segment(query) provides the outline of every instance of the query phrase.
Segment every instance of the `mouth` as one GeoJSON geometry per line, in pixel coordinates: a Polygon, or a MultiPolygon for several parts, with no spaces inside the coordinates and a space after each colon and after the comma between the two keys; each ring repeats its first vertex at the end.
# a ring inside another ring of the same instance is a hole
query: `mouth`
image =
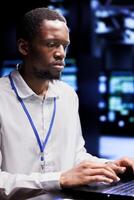
{"type": "Polygon", "coordinates": [[[65,65],[65,63],[63,62],[55,62],[52,64],[53,68],[57,69],[59,71],[63,70],[63,69],[65,65]]]}
{"type": "Polygon", "coordinates": [[[62,65],[53,65],[53,68],[59,71],[63,70],[64,66],[62,65]]]}

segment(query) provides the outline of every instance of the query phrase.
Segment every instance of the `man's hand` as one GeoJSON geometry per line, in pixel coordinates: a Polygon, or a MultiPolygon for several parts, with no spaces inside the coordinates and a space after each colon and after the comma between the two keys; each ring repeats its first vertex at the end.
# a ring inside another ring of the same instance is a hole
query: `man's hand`
{"type": "Polygon", "coordinates": [[[116,160],[114,162],[117,166],[126,167],[124,168],[131,167],[133,170],[134,173],[134,158],[123,157],[123,158],[116,160]]]}
{"type": "MultiPolygon", "coordinates": [[[[110,183],[119,181],[119,177],[117,176],[115,172],[109,164],[101,163],[97,163],[89,161],[84,161],[70,170],[61,174],[60,180],[60,184],[62,188],[71,187],[77,186],[84,185],[97,182],[101,182],[110,183]]],[[[116,169],[121,167],[119,167],[117,165],[116,169]]]]}

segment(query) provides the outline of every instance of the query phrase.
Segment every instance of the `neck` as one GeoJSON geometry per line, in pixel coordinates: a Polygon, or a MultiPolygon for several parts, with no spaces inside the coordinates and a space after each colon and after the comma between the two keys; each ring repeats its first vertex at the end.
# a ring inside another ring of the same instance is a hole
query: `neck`
{"type": "Polygon", "coordinates": [[[25,70],[24,71],[22,67],[19,71],[21,75],[27,84],[37,95],[41,96],[45,96],[48,89],[49,84],[49,80],[47,80],[39,79],[35,77],[29,73],[26,73],[25,70]]]}

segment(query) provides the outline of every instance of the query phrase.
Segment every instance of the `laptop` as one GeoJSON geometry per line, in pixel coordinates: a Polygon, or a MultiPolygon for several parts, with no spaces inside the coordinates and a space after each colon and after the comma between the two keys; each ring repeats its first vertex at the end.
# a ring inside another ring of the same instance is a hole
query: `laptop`
{"type": "Polygon", "coordinates": [[[78,199],[85,200],[83,199],[98,200],[134,200],[134,174],[133,174],[131,169],[128,169],[124,174],[120,176],[121,180],[119,182],[110,184],[100,183],[92,184],[79,187],[71,189],[65,191],[66,194],[71,194],[72,198],[74,199],[78,199]]]}

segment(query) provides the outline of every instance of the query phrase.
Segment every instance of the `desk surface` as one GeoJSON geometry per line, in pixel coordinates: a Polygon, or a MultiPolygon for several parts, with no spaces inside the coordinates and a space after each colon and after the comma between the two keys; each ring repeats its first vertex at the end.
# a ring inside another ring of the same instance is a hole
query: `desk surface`
{"type": "Polygon", "coordinates": [[[45,194],[47,193],[44,190],[34,189],[18,188],[18,189],[8,196],[5,195],[4,190],[1,189],[0,192],[0,200],[8,200],[6,199],[13,200],[26,200],[24,199],[31,200],[60,200],[64,199],[71,200],[103,200],[130,200],[134,199],[133,197],[115,196],[108,196],[98,193],[92,193],[87,190],[83,190],[83,188],[70,189],[62,190],[57,191],[57,190],[50,193],[45,194]]]}

